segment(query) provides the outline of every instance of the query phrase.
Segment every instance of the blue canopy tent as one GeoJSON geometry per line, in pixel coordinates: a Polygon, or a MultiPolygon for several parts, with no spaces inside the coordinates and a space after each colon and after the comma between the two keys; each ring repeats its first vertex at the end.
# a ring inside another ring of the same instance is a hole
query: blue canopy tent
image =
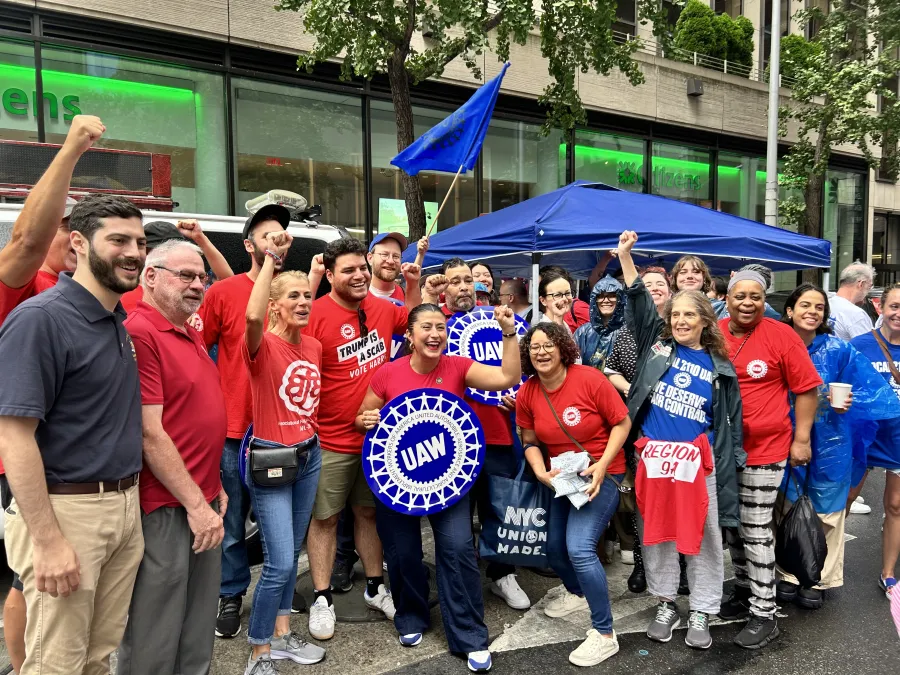
{"type": "MultiPolygon", "coordinates": [[[[827,241],[802,235],[728,214],[657,196],[626,192],[600,183],[577,181],[559,189],[460,224],[432,236],[424,264],[426,268],[440,265],[445,259],[456,256],[468,261],[486,260],[499,275],[536,278],[538,266],[552,264],[564,266],[575,277],[586,278],[606,250],[616,248],[620,232],[634,229],[640,237],[634,252],[635,259],[671,266],[680,256],[691,254],[701,256],[714,273],[725,273],[751,262],[762,263],[776,271],[831,267],[831,244],[827,241]]],[[[416,255],[415,246],[410,246],[404,254],[404,260],[412,262],[416,255]]]]}

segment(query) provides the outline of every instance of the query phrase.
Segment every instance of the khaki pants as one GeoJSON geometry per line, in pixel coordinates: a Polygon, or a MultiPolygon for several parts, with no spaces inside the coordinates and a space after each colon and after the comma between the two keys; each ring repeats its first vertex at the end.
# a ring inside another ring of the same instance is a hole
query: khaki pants
{"type": "Polygon", "coordinates": [[[21,576],[27,608],[26,639],[26,659],[19,675],[106,675],[110,672],[109,657],[121,641],[136,575],[144,547],[140,516],[138,486],[123,491],[84,495],[50,495],[50,501],[62,532],[77,554],[81,573],[79,589],[67,598],[37,592],[34,573],[32,538],[14,500],[6,512],[6,548],[10,564],[21,576]]]}
{"type": "MultiPolygon", "coordinates": [[[[845,541],[845,526],[846,512],[842,509],[841,511],[827,514],[817,514],[823,526],[827,547],[827,556],[821,574],[821,581],[815,588],[822,590],[843,586],[843,572],[845,541]]],[[[796,585],[800,585],[796,577],[778,568],[778,574],[779,578],[796,585]]]]}

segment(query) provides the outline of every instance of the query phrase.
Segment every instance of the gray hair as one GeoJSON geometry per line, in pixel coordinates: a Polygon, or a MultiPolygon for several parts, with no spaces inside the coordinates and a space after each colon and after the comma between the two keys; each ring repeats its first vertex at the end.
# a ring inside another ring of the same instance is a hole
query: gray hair
{"type": "Polygon", "coordinates": [[[203,253],[199,246],[190,241],[173,239],[164,242],[152,250],[147,256],[144,269],[142,276],[142,283],[146,288],[146,270],[152,267],[159,266],[167,266],[169,257],[174,253],[185,250],[193,252],[201,256],[202,259],[203,253]]]}
{"type": "Polygon", "coordinates": [[[768,292],[771,290],[772,282],[772,270],[769,268],[763,265],[755,263],[751,263],[742,267],[740,271],[751,271],[755,272],[761,276],[765,282],[764,291],[768,292]]]}
{"type": "Polygon", "coordinates": [[[857,284],[858,282],[865,281],[870,283],[874,283],[875,271],[874,267],[860,261],[855,261],[842,270],[839,277],[839,287],[848,286],[857,284]]]}

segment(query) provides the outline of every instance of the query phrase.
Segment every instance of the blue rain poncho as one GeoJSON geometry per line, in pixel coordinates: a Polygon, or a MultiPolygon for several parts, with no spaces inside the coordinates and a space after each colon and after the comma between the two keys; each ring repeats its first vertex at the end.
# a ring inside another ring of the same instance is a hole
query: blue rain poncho
{"type": "Polygon", "coordinates": [[[595,284],[590,296],[590,323],[580,326],[573,335],[582,358],[582,363],[598,369],[603,372],[606,361],[611,353],[618,333],[625,326],[625,314],[626,296],[623,287],[612,277],[607,275],[595,284]],[[604,325],[602,316],[596,302],[598,296],[602,293],[611,293],[616,292],[617,298],[616,307],[608,323],[604,325]]]}
{"type": "MultiPolygon", "coordinates": [[[[900,401],[866,357],[850,344],[831,335],[818,335],[808,348],[809,355],[824,383],[819,392],[819,404],[811,435],[812,457],[809,467],[794,467],[794,475],[801,488],[805,483],[809,471],[808,493],[817,513],[828,514],[845,509],[850,488],[855,446],[865,447],[873,440],[878,427],[878,421],[900,416],[900,401]],[[834,381],[852,385],[853,402],[849,410],[842,415],[835,412],[827,399],[828,385],[834,381]]],[[[795,501],[799,497],[787,470],[782,488],[790,501],[795,501]]]]}

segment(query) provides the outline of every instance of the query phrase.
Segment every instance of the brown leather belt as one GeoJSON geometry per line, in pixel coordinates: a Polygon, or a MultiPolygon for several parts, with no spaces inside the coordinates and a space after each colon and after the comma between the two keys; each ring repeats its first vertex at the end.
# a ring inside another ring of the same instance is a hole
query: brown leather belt
{"type": "Polygon", "coordinates": [[[139,474],[135,474],[129,477],[121,479],[117,481],[110,481],[86,483],[60,483],[47,485],[48,494],[67,495],[99,494],[101,492],[116,492],[125,490],[137,484],[138,480],[139,474]]]}

